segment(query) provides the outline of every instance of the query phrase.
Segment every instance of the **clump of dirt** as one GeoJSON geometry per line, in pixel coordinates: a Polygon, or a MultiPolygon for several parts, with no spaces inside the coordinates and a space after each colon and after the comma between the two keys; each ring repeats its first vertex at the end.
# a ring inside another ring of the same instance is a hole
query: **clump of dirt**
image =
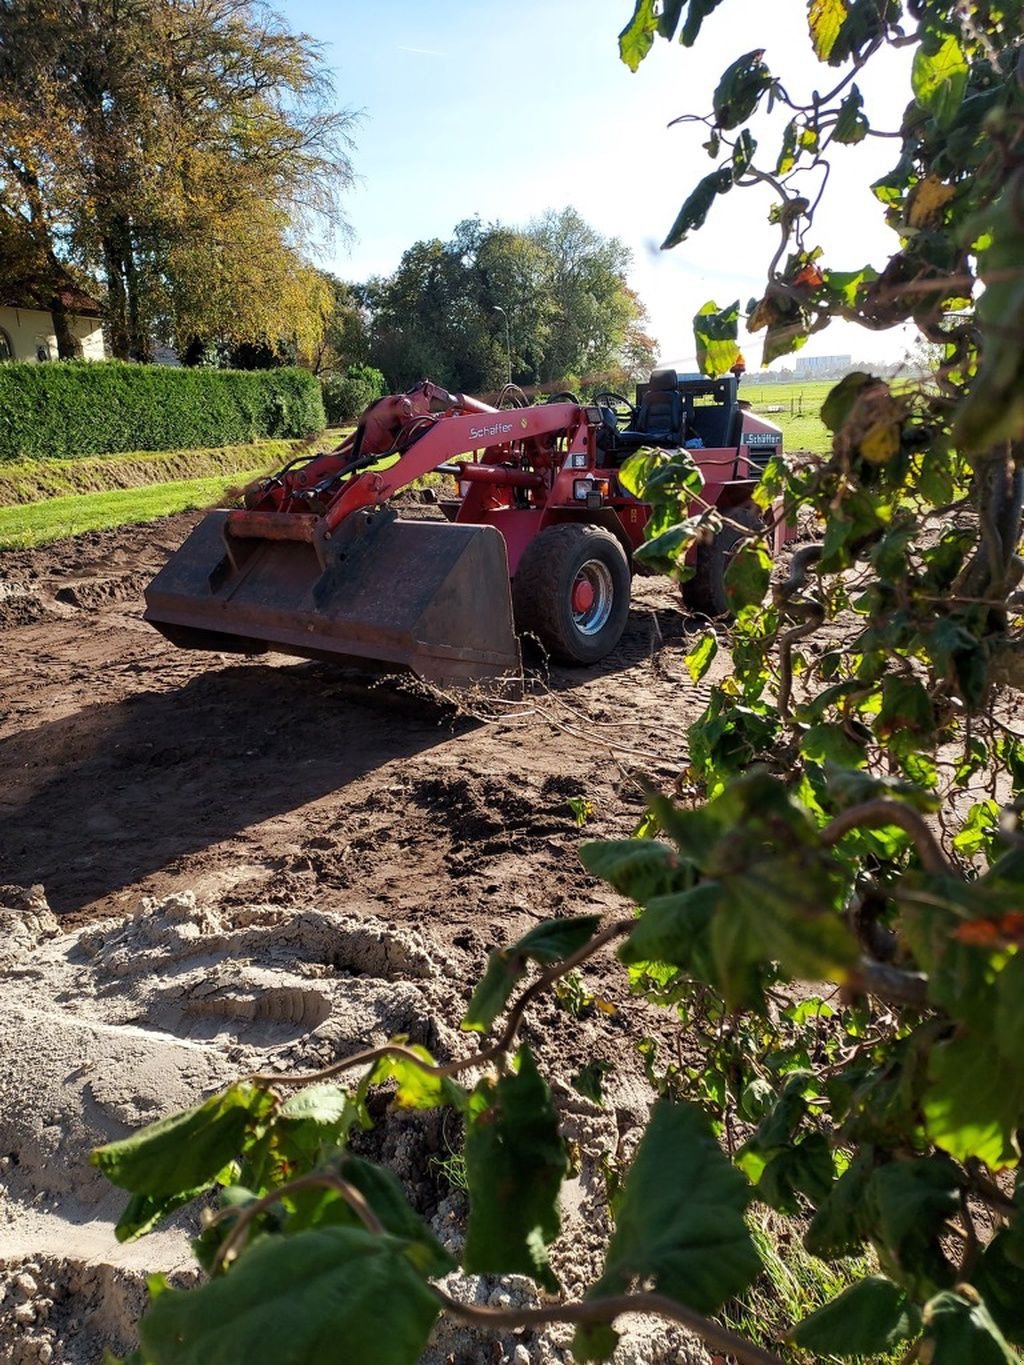
{"type": "Polygon", "coordinates": [[[32,625],[54,613],[37,586],[29,581],[20,581],[0,577],[0,632],[21,626],[32,625]]]}

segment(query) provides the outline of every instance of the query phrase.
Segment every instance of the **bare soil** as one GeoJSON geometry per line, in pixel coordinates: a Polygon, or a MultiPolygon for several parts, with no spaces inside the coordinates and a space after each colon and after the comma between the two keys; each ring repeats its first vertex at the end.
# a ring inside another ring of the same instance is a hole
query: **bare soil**
{"type": "MultiPolygon", "coordinates": [[[[594,669],[537,671],[523,702],[459,707],[400,680],[380,680],[273,655],[251,659],[177,651],[142,621],[141,589],[195,522],[191,514],[0,557],[0,884],[45,888],[45,899],[0,894],[0,929],[9,934],[0,1017],[14,1060],[0,1094],[0,1357],[83,1363],[130,1346],[143,1269],[185,1269],[184,1238],[117,1249],[109,1230],[118,1208],[85,1164],[88,1148],[183,1104],[252,1065],[309,1065],[403,1030],[446,1056],[468,1050],[457,1019],[489,952],[550,916],[623,911],[619,897],[583,873],[575,852],[580,838],[627,835],[642,811],[638,774],[668,785],[685,765],[685,728],[705,703],[709,680],[695,689],[684,666],[690,622],[671,583],[638,579],[628,629],[616,653],[594,669]],[[594,811],[581,835],[568,798],[587,797],[594,811]]],[[[642,1121],[649,1097],[629,1041],[664,1025],[636,1001],[615,1015],[593,1010],[582,1019],[551,1001],[536,1010],[528,1032],[584,1151],[595,1144],[614,1157],[642,1121]],[[618,1066],[604,1111],[575,1096],[567,1077],[596,1055],[618,1066]]],[[[404,1172],[419,1206],[442,1234],[458,1238],[460,1196],[432,1174],[452,1137],[426,1122],[381,1129],[380,1152],[404,1172]]],[[[576,1293],[596,1267],[604,1225],[602,1183],[588,1167],[569,1193],[564,1284],[576,1293]]],[[[540,1338],[507,1338],[489,1355],[456,1333],[436,1344],[430,1360],[563,1361],[566,1336],[555,1331],[540,1338]]],[[[681,1352],[678,1333],[651,1329],[619,1361],[705,1359],[681,1352]]],[[[587,984],[615,1005],[626,1005],[626,977],[610,963],[588,969],[587,984]]]]}

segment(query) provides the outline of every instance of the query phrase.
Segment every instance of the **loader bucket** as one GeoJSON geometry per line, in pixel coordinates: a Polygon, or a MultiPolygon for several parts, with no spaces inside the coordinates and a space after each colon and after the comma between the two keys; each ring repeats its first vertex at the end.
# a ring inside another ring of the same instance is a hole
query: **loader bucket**
{"type": "Polygon", "coordinates": [[[226,538],[227,511],[209,513],[147,587],[145,618],[177,646],[258,654],[268,650],[387,671],[407,670],[439,686],[458,686],[520,674],[519,647],[513,628],[509,575],[504,540],[494,527],[400,520],[390,511],[380,512],[352,535],[336,534],[324,567],[312,542],[298,540],[226,538]]]}

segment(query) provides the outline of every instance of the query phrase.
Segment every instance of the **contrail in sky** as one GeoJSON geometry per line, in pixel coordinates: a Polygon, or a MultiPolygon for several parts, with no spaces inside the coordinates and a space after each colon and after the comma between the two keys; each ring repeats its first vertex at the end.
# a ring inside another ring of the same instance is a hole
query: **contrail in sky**
{"type": "Polygon", "coordinates": [[[444,53],[433,50],[414,47],[403,46],[399,45],[398,50],[420,55],[425,55],[437,57],[444,57],[444,53]]]}

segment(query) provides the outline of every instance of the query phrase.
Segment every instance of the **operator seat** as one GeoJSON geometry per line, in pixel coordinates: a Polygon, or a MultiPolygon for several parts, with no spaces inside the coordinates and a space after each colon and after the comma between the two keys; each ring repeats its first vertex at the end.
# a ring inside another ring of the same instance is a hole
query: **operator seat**
{"type": "Polygon", "coordinates": [[[671,444],[681,444],[684,411],[676,371],[670,368],[662,368],[652,371],[649,384],[639,409],[633,430],[623,435],[641,434],[652,444],[666,443],[671,444]]]}

